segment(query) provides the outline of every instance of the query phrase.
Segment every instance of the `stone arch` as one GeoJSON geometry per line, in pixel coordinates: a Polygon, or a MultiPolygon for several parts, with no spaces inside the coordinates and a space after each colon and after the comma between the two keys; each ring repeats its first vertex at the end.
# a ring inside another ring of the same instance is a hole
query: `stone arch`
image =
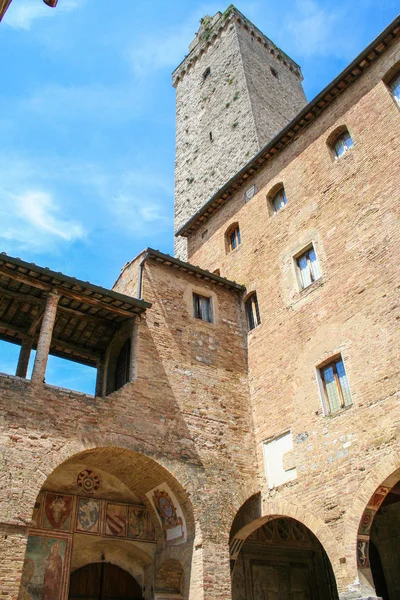
{"type": "Polygon", "coordinates": [[[400,480],[400,452],[392,452],[386,456],[372,469],[358,489],[351,507],[347,512],[344,530],[344,545],[346,556],[346,560],[358,574],[362,592],[368,594],[376,594],[371,570],[368,558],[371,528],[374,518],[381,505],[390,491],[400,480]]]}
{"type": "Polygon", "coordinates": [[[144,585],[144,567],[151,565],[151,557],[136,549],[135,553],[127,552],[121,543],[115,542],[108,542],[106,548],[101,541],[96,542],[87,547],[81,548],[79,551],[74,553],[74,559],[71,565],[71,574],[77,570],[87,565],[104,561],[119,567],[130,574],[139,584],[143,589],[144,585]]]}
{"type": "MultiPolygon", "coordinates": [[[[193,536],[194,534],[194,508],[190,498],[192,487],[191,479],[184,466],[161,456],[155,456],[151,453],[136,449],[128,439],[125,443],[121,443],[121,436],[118,434],[108,433],[107,444],[101,436],[94,436],[89,440],[69,440],[64,443],[60,443],[59,447],[45,453],[32,471],[28,472],[26,476],[25,511],[21,510],[20,517],[24,523],[32,525],[32,509],[38,496],[46,481],[55,470],[80,456],[83,457],[99,449],[111,452],[125,452],[133,459],[140,459],[140,463],[146,462],[164,475],[166,481],[171,483],[173,489],[177,491],[179,497],[185,497],[184,503],[187,507],[187,512],[192,515],[191,521],[193,536]]],[[[200,541],[201,535],[201,528],[200,521],[196,517],[196,536],[200,541]]]]}
{"type": "Polygon", "coordinates": [[[286,517],[298,521],[307,527],[315,536],[320,542],[327,554],[334,570],[339,561],[339,555],[337,547],[337,542],[333,537],[331,531],[321,518],[309,512],[303,507],[299,505],[284,501],[270,500],[262,503],[259,517],[244,525],[233,535],[234,539],[244,540],[259,527],[268,521],[280,517],[286,517]]]}
{"type": "Polygon", "coordinates": [[[337,588],[333,566],[339,566],[338,551],[330,530],[320,517],[313,515],[301,506],[285,501],[268,500],[262,503],[261,493],[249,497],[240,508],[232,524],[229,547],[231,564],[233,598],[244,598],[255,591],[257,585],[267,586],[269,591],[277,594],[283,591],[282,585],[290,585],[293,592],[297,590],[296,584],[304,591],[313,589],[317,586],[323,598],[337,598],[337,588]],[[253,562],[257,556],[258,572],[253,572],[253,562]],[[282,576],[291,583],[282,584],[282,576]],[[266,578],[265,582],[261,584],[262,578],[266,578]]]}

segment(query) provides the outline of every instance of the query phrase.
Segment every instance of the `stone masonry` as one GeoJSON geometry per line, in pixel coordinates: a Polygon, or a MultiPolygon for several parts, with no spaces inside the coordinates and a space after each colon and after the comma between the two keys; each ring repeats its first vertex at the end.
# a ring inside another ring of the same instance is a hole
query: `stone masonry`
{"type": "MultiPolygon", "coordinates": [[[[175,174],[175,230],[179,229],[198,209],[268,141],[296,115],[306,102],[301,83],[302,79],[300,68],[256,28],[234,7],[230,7],[223,14],[217,13],[213,18],[205,17],[187,56],[173,74],[173,82],[176,89],[176,151],[175,174]]],[[[175,255],[186,260],[185,239],[178,238],[175,255]]]]}

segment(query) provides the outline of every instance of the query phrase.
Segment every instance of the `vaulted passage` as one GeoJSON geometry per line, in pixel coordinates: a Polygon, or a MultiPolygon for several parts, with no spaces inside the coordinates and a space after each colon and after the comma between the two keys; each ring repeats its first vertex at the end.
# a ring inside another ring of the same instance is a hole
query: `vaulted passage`
{"type": "Polygon", "coordinates": [[[254,531],[244,542],[234,564],[232,583],[232,600],[336,600],[338,596],[330,562],[321,544],[308,528],[294,519],[278,517],[272,519],[254,531]]]}
{"type": "Polygon", "coordinates": [[[70,584],[69,600],[142,600],[142,594],[141,587],[131,575],[119,567],[108,563],[94,563],[81,568],[76,571],[71,575],[70,584]]]}

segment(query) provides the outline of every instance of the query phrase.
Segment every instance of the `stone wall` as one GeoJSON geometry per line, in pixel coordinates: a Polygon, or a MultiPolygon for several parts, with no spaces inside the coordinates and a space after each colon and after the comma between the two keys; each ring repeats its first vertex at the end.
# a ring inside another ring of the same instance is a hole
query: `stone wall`
{"type": "Polygon", "coordinates": [[[330,558],[343,597],[357,597],[356,541],[358,524],[364,507],[357,506],[358,489],[367,481],[377,464],[392,470],[398,456],[400,413],[397,394],[399,387],[398,356],[398,318],[399,206],[397,201],[399,182],[399,110],[382,78],[400,58],[399,45],[392,47],[296,140],[266,165],[246,186],[256,184],[258,194],[245,205],[242,189],[189,238],[189,260],[212,271],[218,268],[222,275],[246,285],[248,290],[257,292],[262,324],[248,334],[249,380],[265,515],[280,510],[313,523],[312,530],[319,529],[330,558]],[[329,416],[323,414],[316,374],[316,366],[338,353],[342,354],[351,388],[352,407],[329,416]],[[297,480],[271,490],[267,487],[262,454],[263,442],[292,430],[297,480]],[[304,291],[299,291],[293,256],[313,242],[323,276],[304,291]],[[343,125],[347,126],[355,146],[336,161],[326,142],[331,133],[343,125]],[[288,205],[273,215],[268,199],[269,192],[279,183],[284,183],[288,205]],[[232,222],[239,222],[242,243],[235,251],[226,254],[224,234],[232,222]],[[335,548],[327,548],[330,536],[335,548]]]}
{"type": "MultiPolygon", "coordinates": [[[[176,151],[175,174],[175,229],[177,230],[269,140],[296,115],[305,103],[299,68],[234,8],[215,21],[209,29],[202,27],[198,43],[174,74],[174,84],[176,88],[176,151]],[[270,67],[274,67],[279,79],[273,76],[270,67]],[[206,69],[210,69],[209,75],[205,77],[206,69]]],[[[175,254],[184,261],[186,257],[186,240],[178,239],[175,254]]]]}

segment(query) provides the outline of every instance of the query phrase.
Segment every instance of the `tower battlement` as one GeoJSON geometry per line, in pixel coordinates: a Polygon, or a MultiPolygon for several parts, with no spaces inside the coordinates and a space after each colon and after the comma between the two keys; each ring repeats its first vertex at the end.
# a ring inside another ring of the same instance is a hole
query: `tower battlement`
{"type": "MultiPolygon", "coordinates": [[[[175,174],[175,231],[179,230],[210,198],[221,187],[255,154],[296,116],[306,103],[301,81],[302,77],[300,67],[282,51],[232,5],[224,13],[218,12],[212,17],[207,16],[202,19],[200,27],[190,46],[189,54],[173,73],[173,84],[176,89],[176,151],[175,174]]],[[[186,255],[186,240],[178,238],[175,249],[176,255],[185,261],[186,255]]]]}

